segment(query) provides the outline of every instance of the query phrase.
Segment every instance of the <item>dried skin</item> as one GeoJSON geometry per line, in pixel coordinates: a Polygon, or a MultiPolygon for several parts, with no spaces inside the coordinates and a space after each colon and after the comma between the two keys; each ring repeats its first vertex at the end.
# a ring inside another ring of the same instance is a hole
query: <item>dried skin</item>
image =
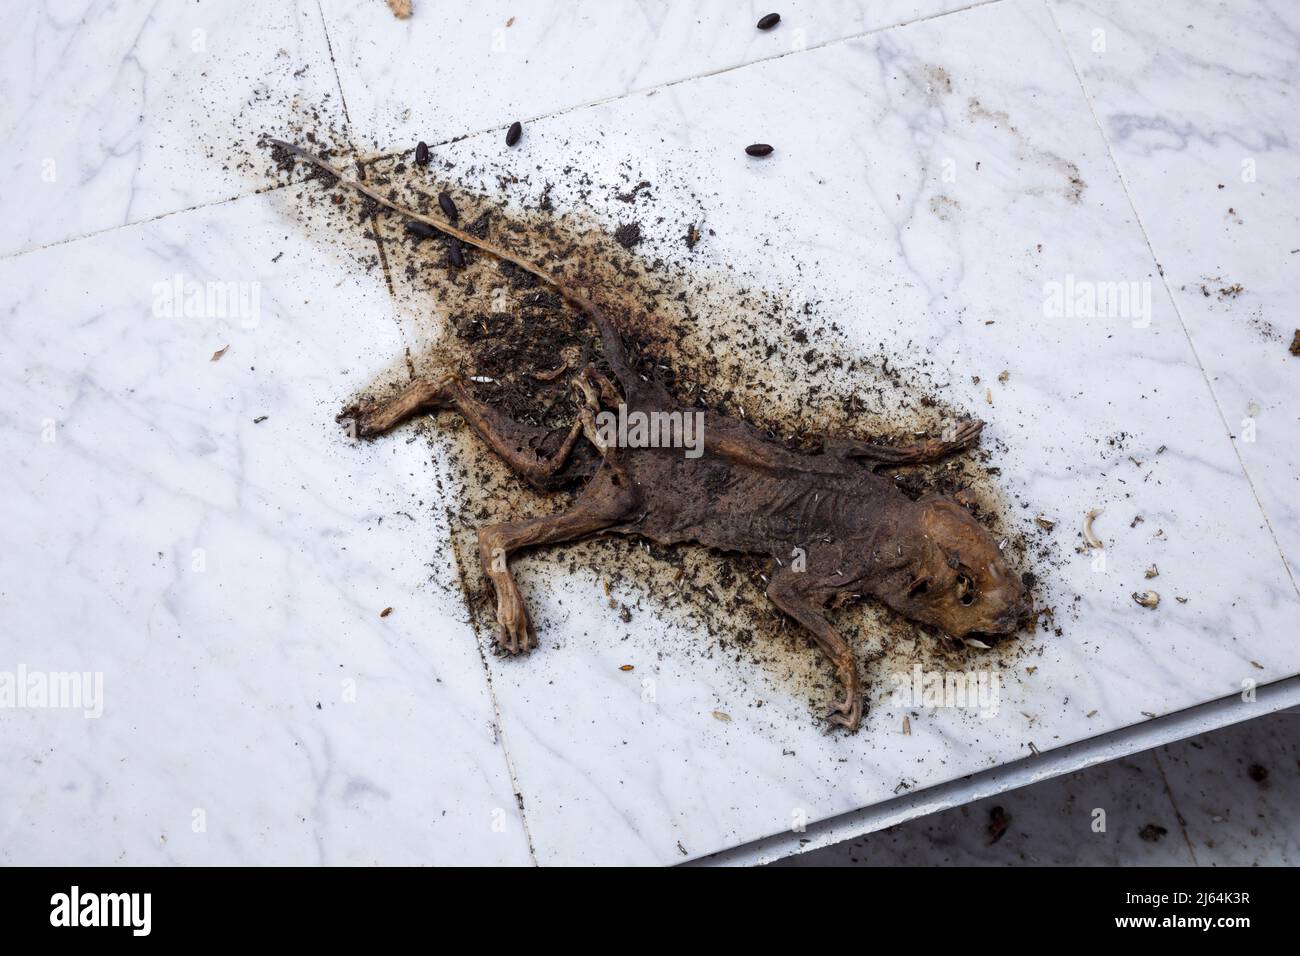
{"type": "MultiPolygon", "coordinates": [[[[939,438],[902,446],[851,439],[827,439],[817,451],[797,451],[770,439],[745,421],[702,405],[681,401],[640,371],[645,359],[642,343],[628,342],[610,315],[539,267],[449,223],[416,213],[293,148],[381,205],[493,255],[549,284],[588,319],[611,378],[589,363],[572,380],[584,397],[577,419],[562,428],[521,422],[475,396],[472,385],[455,376],[416,382],[396,397],[347,409],[363,438],[382,434],[416,414],[456,410],[511,469],[539,489],[581,487],[570,509],[560,514],[490,525],[479,530],[480,564],[495,593],[499,645],[510,654],[526,651],[537,639],[509,566],[509,556],[523,549],[603,534],[633,535],[666,546],[695,542],[724,552],[761,556],[770,562],[767,593],[774,604],[811,634],[834,666],[844,694],[833,707],[831,721],[856,730],[862,717],[863,696],[851,648],[825,617],[823,608],[870,595],[912,621],[931,625],[954,637],[1012,634],[1032,613],[1023,585],[1006,564],[996,541],[963,507],[942,494],[911,500],[882,469],[934,462],[977,445],[981,422],[958,423],[939,438]],[[614,447],[595,428],[595,414],[621,408],[630,413],[702,417],[703,454],[690,458],[679,448],[614,447]]],[[[572,364],[565,358],[556,371],[557,378],[572,364]]]]}

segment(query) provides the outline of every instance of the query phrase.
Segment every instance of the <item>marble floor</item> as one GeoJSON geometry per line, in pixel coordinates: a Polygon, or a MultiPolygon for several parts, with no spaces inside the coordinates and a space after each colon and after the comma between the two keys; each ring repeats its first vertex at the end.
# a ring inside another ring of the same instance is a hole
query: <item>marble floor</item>
{"type": "MultiPolygon", "coordinates": [[[[1073,0],[806,0],[785,7],[775,30],[754,30],[762,10],[719,3],[481,3],[451,11],[415,0],[413,17],[397,20],[381,0],[182,4],[72,0],[24,6],[0,46],[0,165],[9,188],[0,236],[0,450],[0,861],[11,863],[290,863],[675,864],[766,841],[763,861],[814,847],[802,828],[838,819],[835,842],[886,824],[861,815],[909,797],[905,817],[945,810],[928,827],[986,815],[980,785],[1035,765],[1045,777],[1114,759],[1087,784],[1159,815],[1145,780],[1161,759],[1167,794],[1213,809],[1219,771],[1136,752],[1248,717],[1246,729],[1297,702],[1300,535],[1300,412],[1290,290],[1300,263],[1299,13],[1286,2],[1073,0]],[[690,552],[665,592],[663,557],[607,541],[524,558],[517,568],[542,644],[524,660],[499,657],[470,550],[482,516],[559,507],[501,479],[493,503],[472,500],[464,430],[424,421],[377,443],[355,443],[333,417],[359,393],[385,394],[437,365],[459,316],[399,223],[370,216],[258,145],[267,134],[300,141],[396,186],[522,217],[543,209],[598,234],[630,235],[627,268],[690,285],[696,353],[722,355],[766,315],[798,316],[801,331],[756,363],[724,362],[714,385],[760,418],[766,406],[805,426],[821,394],[861,390],[852,410],[899,433],[939,429],[947,412],[984,418],[984,454],[970,500],[993,520],[1053,618],[1009,647],[950,649],[874,607],[847,618],[870,690],[860,733],[832,734],[819,716],[834,689],[826,669],[743,581],[723,592],[713,554],[690,552]],[[5,676],[75,674],[99,688],[93,708],[6,700],[5,676]],[[937,674],[980,674],[994,691],[975,706],[946,706],[900,692],[937,674]],[[1093,511],[1101,549],[1084,543],[1084,516],[1093,511]],[[410,163],[417,139],[431,145],[431,165],[410,163]],[[742,151],[757,140],[776,148],[760,161],[742,151]],[[876,377],[848,375],[846,355],[876,377]]],[[[1191,857],[1215,835],[1182,807],[1187,829],[1139,852],[1182,843],[1191,857]]],[[[954,836],[964,860],[1017,852],[1014,829],[992,847],[954,836]]],[[[1295,860],[1293,839],[1242,861],[1295,860]]],[[[878,860],[891,836],[867,838],[878,860]]],[[[1097,842],[1097,863],[1121,854],[1097,842]]]]}

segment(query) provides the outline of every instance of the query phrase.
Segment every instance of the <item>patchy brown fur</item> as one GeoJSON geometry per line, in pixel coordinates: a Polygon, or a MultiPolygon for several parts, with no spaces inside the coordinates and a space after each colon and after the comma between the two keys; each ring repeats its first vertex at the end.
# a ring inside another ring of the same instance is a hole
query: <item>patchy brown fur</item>
{"type": "Polygon", "coordinates": [[[879,469],[932,462],[976,445],[982,422],[955,423],[944,436],[904,447],[829,438],[817,455],[791,451],[744,422],[708,409],[686,406],[633,370],[619,329],[593,301],[571,290],[537,266],[449,224],[405,209],[370,187],[347,178],[324,160],[277,140],[277,146],[309,161],[386,207],[512,263],[552,285],[592,321],[614,381],[589,364],[574,380],[585,398],[577,421],[567,428],[549,429],[517,422],[474,397],[471,386],[455,377],[417,381],[393,398],[347,409],[340,417],[354,421],[360,438],[381,435],[417,414],[455,409],[515,472],[541,490],[585,483],[563,514],[487,526],[479,531],[480,561],[497,597],[498,645],[515,655],[536,644],[533,628],[507,561],[512,552],[600,534],[638,535],[661,544],[695,542],[724,551],[767,555],[772,561],[767,594],[776,606],[808,630],[834,665],[845,694],[833,707],[830,720],[854,731],[861,723],[863,696],[851,649],[821,612],[830,603],[871,595],[913,621],[929,624],[955,637],[1012,634],[1031,615],[1031,605],[1019,578],[1009,569],[994,538],[962,506],[939,494],[912,501],[879,469]],[[699,416],[703,444],[697,457],[678,447],[630,447],[607,441],[597,419],[620,408],[627,414],[699,416]]]}

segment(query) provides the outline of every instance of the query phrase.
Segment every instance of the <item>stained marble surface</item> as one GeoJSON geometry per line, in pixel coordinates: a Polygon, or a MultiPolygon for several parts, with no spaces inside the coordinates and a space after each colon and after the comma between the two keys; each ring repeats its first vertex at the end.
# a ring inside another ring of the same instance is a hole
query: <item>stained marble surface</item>
{"type": "MultiPolygon", "coordinates": [[[[698,14],[673,3],[648,23],[592,6],[573,23],[491,8],[439,24],[328,0],[227,22],[206,4],[202,15],[243,54],[200,66],[169,54],[197,13],[112,7],[128,24],[38,8],[20,22],[39,62],[4,66],[9,169],[38,176],[42,140],[71,151],[73,178],[25,190],[0,232],[2,444],[12,464],[0,477],[0,628],[10,639],[6,667],[103,671],[106,713],[96,721],[58,710],[0,710],[0,851],[9,862],[678,862],[1064,745],[1297,673],[1297,595],[1276,540],[1293,552],[1294,516],[1280,503],[1296,478],[1278,343],[1225,332],[1217,317],[1252,328],[1246,301],[1277,311],[1286,275],[1262,261],[1294,221],[1294,204],[1255,196],[1231,260],[1175,182],[1211,160],[1162,173],[1113,116],[1199,109],[1215,76],[1187,46],[1184,88],[1125,48],[1123,35],[1173,29],[1154,5],[1129,11],[1006,0],[957,11],[886,5],[846,20],[834,3],[790,10],[782,29],[807,17],[809,50],[771,57],[789,34],[731,36],[731,13],[698,14]],[[890,657],[873,668],[872,713],[857,737],[828,735],[792,674],[736,659],[629,585],[630,623],[609,606],[598,574],[521,560],[520,573],[543,645],[526,660],[499,660],[460,595],[451,519],[439,501],[454,484],[454,442],[434,428],[358,447],[331,420],[345,398],[409,375],[405,359],[446,330],[436,302],[411,308],[398,273],[385,282],[364,226],[325,233],[281,174],[190,142],[200,115],[260,131],[297,103],[325,109],[319,124],[367,150],[397,152],[428,131],[463,179],[490,194],[498,175],[528,177],[514,201],[552,181],[554,202],[616,225],[625,208],[611,195],[633,169],[655,179],[659,230],[701,214],[713,232],[691,261],[811,291],[856,349],[928,355],[943,398],[984,418],[1005,492],[1024,523],[1041,514],[1057,521],[1053,559],[1040,569],[1044,598],[1059,608],[1063,634],[1039,633],[1004,675],[997,714],[897,706],[887,695],[890,657]],[[203,282],[259,282],[258,321],[159,315],[159,285],[177,275],[203,282]],[[1116,316],[1057,315],[1044,308],[1051,283],[1134,284],[1136,306],[1116,316]],[[1184,291],[1212,258],[1225,280],[1256,250],[1241,296],[1184,291]],[[55,50],[93,41],[98,28],[113,40],[75,83],[55,50]],[[1078,30],[1109,16],[1112,59],[1086,61],[1078,30]],[[1097,507],[1107,563],[1075,550],[1082,514],[1097,507]],[[1230,409],[1249,389],[1260,410],[1257,442],[1242,443],[1230,409]],[[484,27],[514,15],[504,57],[474,53],[484,27]],[[502,153],[499,127],[524,112],[532,118],[521,150],[502,153]],[[574,53],[574,35],[602,36],[615,71],[574,53]],[[1152,612],[1131,601],[1153,562],[1164,601],[1152,612]],[[738,152],[758,131],[778,149],[760,165],[738,152]],[[565,175],[576,154],[590,183],[565,175]],[[277,96],[257,99],[268,70],[277,96]],[[534,59],[557,64],[539,80],[534,59]]],[[[1287,128],[1278,68],[1238,80],[1263,87],[1260,128],[1287,128]]],[[[1230,54],[1249,61],[1273,20],[1244,3],[1230,54]]],[[[1266,152],[1288,169],[1285,133],[1266,152]]]]}

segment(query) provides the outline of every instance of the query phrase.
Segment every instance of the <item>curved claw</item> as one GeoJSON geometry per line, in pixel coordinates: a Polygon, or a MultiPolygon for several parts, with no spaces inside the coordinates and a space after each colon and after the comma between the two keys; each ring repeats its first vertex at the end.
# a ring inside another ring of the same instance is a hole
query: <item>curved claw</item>
{"type": "Polygon", "coordinates": [[[523,628],[513,625],[498,624],[496,639],[498,646],[508,654],[513,656],[528,652],[536,644],[535,633],[530,622],[525,621],[523,628]]]}
{"type": "Polygon", "coordinates": [[[511,656],[526,652],[537,643],[534,629],[522,599],[511,578],[508,583],[497,581],[498,594],[497,615],[498,626],[495,638],[499,646],[511,656]]]}
{"type": "Polygon", "coordinates": [[[371,403],[365,406],[357,404],[349,406],[336,416],[335,422],[350,424],[352,436],[359,439],[375,437],[385,429],[378,427],[376,416],[378,409],[378,403],[371,403]]]}
{"type": "Polygon", "coordinates": [[[856,668],[852,667],[846,671],[841,670],[840,677],[844,690],[844,697],[833,704],[826,716],[831,724],[843,727],[851,733],[859,729],[863,715],[863,697],[856,674],[856,668]]]}
{"type": "Polygon", "coordinates": [[[827,715],[827,719],[831,724],[843,727],[850,732],[856,732],[860,727],[863,711],[860,697],[856,702],[838,701],[832,707],[827,715]]]}
{"type": "Polygon", "coordinates": [[[955,432],[951,445],[957,448],[968,448],[976,443],[984,426],[984,421],[977,419],[963,423],[955,432]]]}

